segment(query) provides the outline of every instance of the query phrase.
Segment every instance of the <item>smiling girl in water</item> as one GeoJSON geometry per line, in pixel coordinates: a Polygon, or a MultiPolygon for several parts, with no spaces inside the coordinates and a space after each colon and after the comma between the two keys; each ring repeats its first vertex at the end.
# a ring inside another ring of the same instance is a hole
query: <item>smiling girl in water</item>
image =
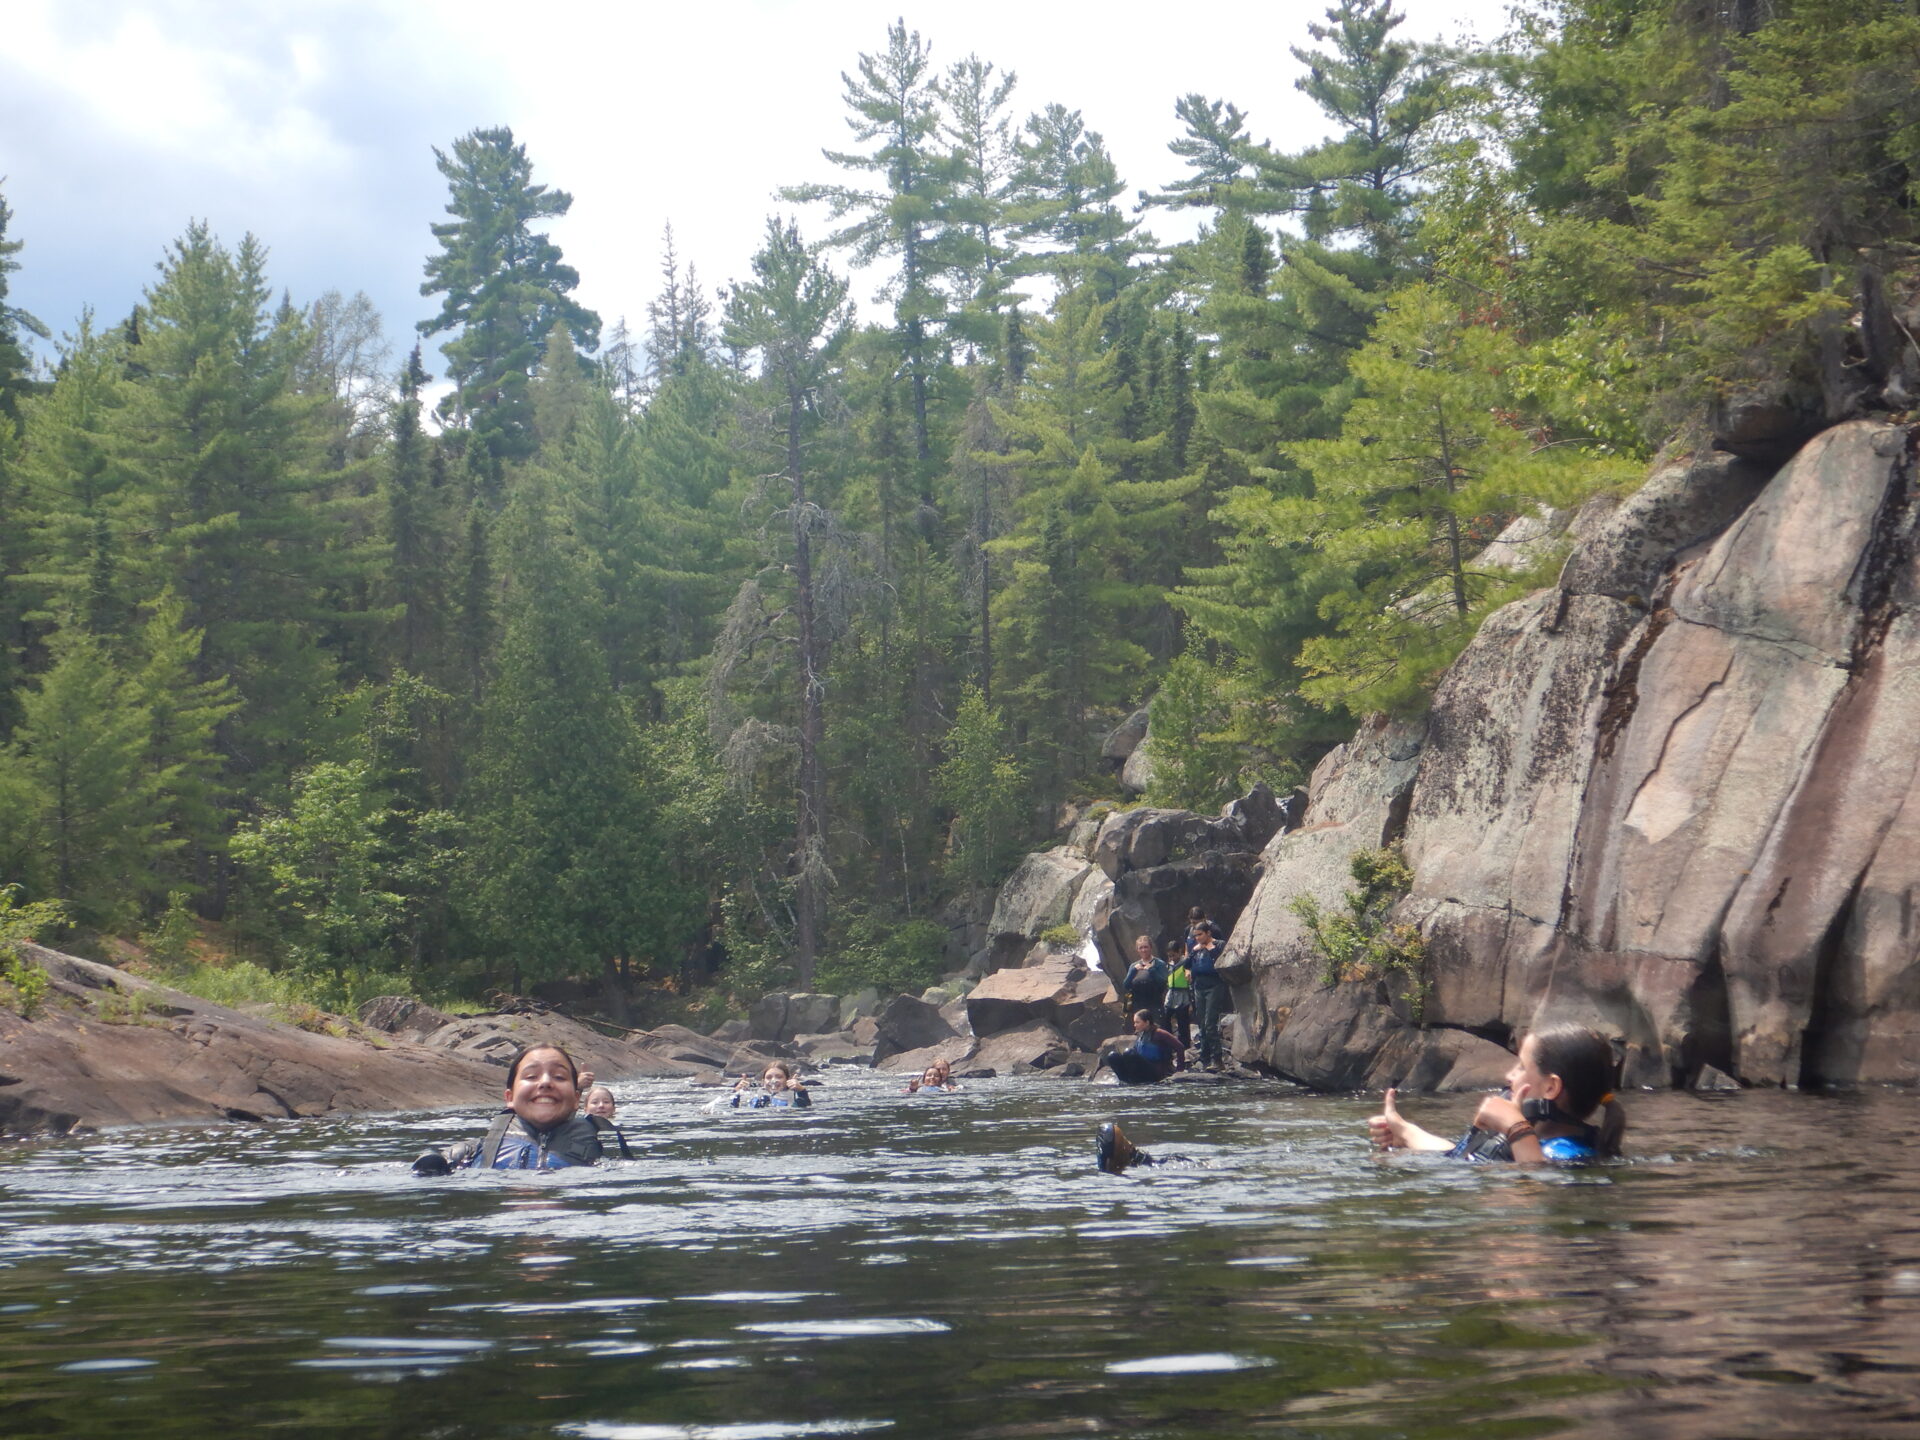
{"type": "Polygon", "coordinates": [[[596,1163],[606,1150],[616,1149],[622,1158],[632,1158],[624,1140],[609,1121],[579,1114],[579,1072],[572,1058],[558,1045],[536,1044],[521,1050],[509,1063],[503,1109],[482,1138],[428,1149],[412,1164],[416,1174],[440,1175],[471,1166],[496,1169],[556,1169],[596,1163]]]}
{"type": "Polygon", "coordinates": [[[1489,1095],[1482,1100],[1470,1130],[1457,1142],[1450,1142],[1413,1124],[1398,1113],[1396,1090],[1386,1091],[1384,1111],[1368,1120],[1370,1138],[1377,1148],[1434,1152],[1474,1160],[1509,1160],[1521,1163],[1574,1162],[1619,1156],[1626,1125],[1624,1110],[1614,1098],[1617,1068],[1610,1042],[1595,1031],[1576,1025],[1558,1025],[1527,1034],[1507,1078],[1508,1096],[1489,1095]]]}

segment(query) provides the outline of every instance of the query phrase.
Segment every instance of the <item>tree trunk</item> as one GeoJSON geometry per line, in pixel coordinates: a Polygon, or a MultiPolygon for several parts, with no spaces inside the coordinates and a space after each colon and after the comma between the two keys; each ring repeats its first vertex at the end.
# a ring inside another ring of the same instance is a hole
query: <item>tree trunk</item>
{"type": "Polygon", "coordinates": [[[810,988],[825,924],[824,868],[825,795],[821,756],[824,738],[823,695],[826,655],[816,622],[811,572],[810,529],[800,442],[804,397],[798,388],[790,385],[787,433],[787,475],[791,493],[789,514],[794,544],[795,606],[798,626],[801,715],[799,740],[795,875],[795,959],[797,983],[802,991],[810,988]]]}

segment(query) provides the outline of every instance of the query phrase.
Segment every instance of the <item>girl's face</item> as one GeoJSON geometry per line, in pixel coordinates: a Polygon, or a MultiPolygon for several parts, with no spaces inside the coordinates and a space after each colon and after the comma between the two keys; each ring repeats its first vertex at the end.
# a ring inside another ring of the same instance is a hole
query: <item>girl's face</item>
{"type": "Polygon", "coordinates": [[[587,1113],[592,1116],[611,1118],[615,1112],[615,1103],[611,1093],[596,1087],[590,1094],[585,1107],[587,1113]]]}
{"type": "Polygon", "coordinates": [[[506,1105],[522,1119],[540,1130],[550,1128],[574,1113],[579,1103],[576,1076],[570,1063],[560,1051],[549,1048],[540,1048],[528,1053],[523,1059],[505,1093],[506,1105]]]}
{"type": "Polygon", "coordinates": [[[1516,1104],[1528,1099],[1556,1100],[1562,1091],[1562,1083],[1559,1075],[1546,1075],[1540,1068],[1536,1038],[1529,1034],[1522,1043],[1515,1063],[1506,1076],[1512,1099],[1516,1104]]]}
{"type": "Polygon", "coordinates": [[[778,1067],[769,1066],[762,1075],[762,1082],[764,1087],[771,1090],[785,1088],[789,1078],[786,1072],[778,1067]]]}

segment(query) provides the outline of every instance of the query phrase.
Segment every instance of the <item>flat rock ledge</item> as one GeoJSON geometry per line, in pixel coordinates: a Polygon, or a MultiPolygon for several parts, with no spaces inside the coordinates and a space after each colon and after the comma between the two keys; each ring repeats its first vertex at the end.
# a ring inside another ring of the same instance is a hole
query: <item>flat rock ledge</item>
{"type": "Polygon", "coordinates": [[[695,1075],[715,1068],[709,1059],[669,1059],[675,1036],[647,1044],[605,1036],[587,1025],[553,1014],[440,1017],[424,1040],[416,1030],[391,1034],[335,1016],[317,1014],[302,1025],[222,1006],[113,968],[27,944],[23,955],[46,970],[51,984],[31,1020],[0,1008],[0,1138],[55,1135],[133,1125],[229,1120],[244,1121],[497,1103],[507,1057],[534,1039],[558,1042],[601,1079],[617,1081],[651,1075],[695,1075]]]}

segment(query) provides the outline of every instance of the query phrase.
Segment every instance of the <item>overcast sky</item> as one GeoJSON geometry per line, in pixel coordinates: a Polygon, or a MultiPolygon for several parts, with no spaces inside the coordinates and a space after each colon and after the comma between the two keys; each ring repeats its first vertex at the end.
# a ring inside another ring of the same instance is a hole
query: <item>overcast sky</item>
{"type": "MultiPolygon", "coordinates": [[[[399,352],[435,305],[417,292],[446,193],[431,150],[476,127],[508,124],[528,148],[537,179],[573,193],[574,210],[551,231],[583,279],[578,295],[610,325],[624,314],[638,330],[657,284],[662,225],[672,222],[680,251],[710,286],[744,273],[780,185],[834,177],[820,150],[847,146],[840,74],[886,43],[886,26],[900,15],[930,43],[937,68],[973,52],[1018,75],[1017,116],[1060,101],[1104,134],[1132,193],[1176,177],[1174,100],[1193,90],[1248,110],[1253,134],[1293,148],[1320,137],[1318,112],[1292,85],[1300,69],[1290,55],[1329,0],[1187,5],[989,0],[906,9],[900,0],[712,0],[690,3],[465,0],[8,0],[0,57],[0,186],[15,215],[7,238],[25,241],[9,300],[64,332],[86,305],[116,321],[135,305],[167,243],[198,217],[231,245],[250,230],[269,246],[271,279],[303,303],[328,289],[369,294],[399,352]]],[[[1451,38],[1498,29],[1506,7],[1497,0],[1402,0],[1405,36],[1451,38]]],[[[824,229],[821,217],[801,215],[809,237],[824,229]]]]}

